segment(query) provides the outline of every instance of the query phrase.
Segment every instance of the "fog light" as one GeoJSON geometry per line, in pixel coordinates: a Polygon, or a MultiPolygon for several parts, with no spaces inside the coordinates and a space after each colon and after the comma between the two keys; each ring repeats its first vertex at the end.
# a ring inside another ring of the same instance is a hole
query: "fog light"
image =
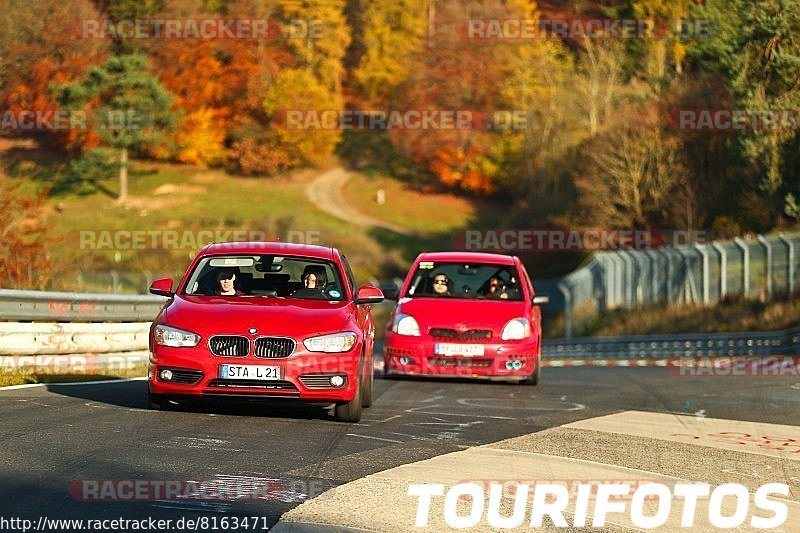
{"type": "Polygon", "coordinates": [[[171,381],[173,378],[173,373],[171,370],[165,369],[160,371],[159,375],[161,380],[164,381],[171,381]]]}
{"type": "Polygon", "coordinates": [[[344,383],[344,378],[341,376],[336,375],[338,376],[332,376],[329,381],[330,381],[331,386],[336,387],[341,387],[344,383]]]}

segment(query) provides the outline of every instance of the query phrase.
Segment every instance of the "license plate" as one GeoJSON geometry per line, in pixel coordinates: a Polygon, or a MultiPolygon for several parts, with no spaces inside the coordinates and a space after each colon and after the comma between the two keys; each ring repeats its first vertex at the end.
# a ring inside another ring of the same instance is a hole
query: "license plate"
{"type": "Polygon", "coordinates": [[[465,356],[480,356],[484,355],[484,345],[478,344],[464,344],[442,343],[437,343],[435,346],[435,352],[437,355],[452,356],[458,355],[465,356]]]}
{"type": "Polygon", "coordinates": [[[247,365],[240,365],[224,364],[220,366],[220,378],[235,380],[239,379],[248,380],[262,380],[266,381],[281,380],[281,367],[277,366],[247,365]]]}

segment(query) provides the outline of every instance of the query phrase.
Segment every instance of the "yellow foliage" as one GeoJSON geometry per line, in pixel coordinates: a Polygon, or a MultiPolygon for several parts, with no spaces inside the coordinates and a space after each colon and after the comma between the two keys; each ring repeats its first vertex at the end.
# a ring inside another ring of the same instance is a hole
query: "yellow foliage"
{"type": "Polygon", "coordinates": [[[186,115],[182,121],[176,133],[176,141],[178,145],[178,150],[176,157],[179,161],[196,164],[200,163],[207,164],[214,164],[220,162],[225,156],[224,142],[225,132],[219,121],[215,119],[215,113],[213,109],[206,107],[202,107],[186,115]]]}

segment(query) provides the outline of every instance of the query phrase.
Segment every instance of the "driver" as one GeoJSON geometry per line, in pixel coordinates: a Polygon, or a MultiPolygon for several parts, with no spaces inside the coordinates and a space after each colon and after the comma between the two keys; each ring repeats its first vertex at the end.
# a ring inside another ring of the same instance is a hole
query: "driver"
{"type": "Polygon", "coordinates": [[[215,294],[217,295],[234,296],[240,296],[245,293],[235,288],[236,274],[233,269],[220,269],[215,276],[216,283],[215,294]]]}
{"type": "Polygon", "coordinates": [[[434,275],[433,284],[433,291],[434,295],[439,296],[451,296],[450,287],[450,281],[446,275],[442,273],[434,275]]]}

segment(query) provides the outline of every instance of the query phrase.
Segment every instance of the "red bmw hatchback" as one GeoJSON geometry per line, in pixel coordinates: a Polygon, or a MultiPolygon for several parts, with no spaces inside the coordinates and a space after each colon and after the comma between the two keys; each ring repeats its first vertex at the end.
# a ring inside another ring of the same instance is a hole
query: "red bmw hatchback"
{"type": "Polygon", "coordinates": [[[352,272],[344,255],[332,248],[281,243],[224,243],[207,245],[193,261],[184,277],[173,291],[171,279],[156,280],[149,292],[170,298],[152,325],[150,332],[150,361],[148,377],[148,404],[151,409],[166,409],[177,399],[230,396],[253,398],[268,397],[295,398],[310,402],[335,403],[335,416],[339,421],[356,422],[372,400],[374,326],[369,305],[383,301],[380,289],[367,286],[357,288],[352,272]]]}
{"type": "Polygon", "coordinates": [[[541,314],[539,305],[548,302],[547,297],[537,296],[525,268],[517,257],[487,253],[441,252],[421,254],[417,257],[400,290],[398,304],[386,331],[385,348],[385,369],[388,376],[413,375],[469,377],[516,381],[536,385],[541,379],[541,314]]]}

